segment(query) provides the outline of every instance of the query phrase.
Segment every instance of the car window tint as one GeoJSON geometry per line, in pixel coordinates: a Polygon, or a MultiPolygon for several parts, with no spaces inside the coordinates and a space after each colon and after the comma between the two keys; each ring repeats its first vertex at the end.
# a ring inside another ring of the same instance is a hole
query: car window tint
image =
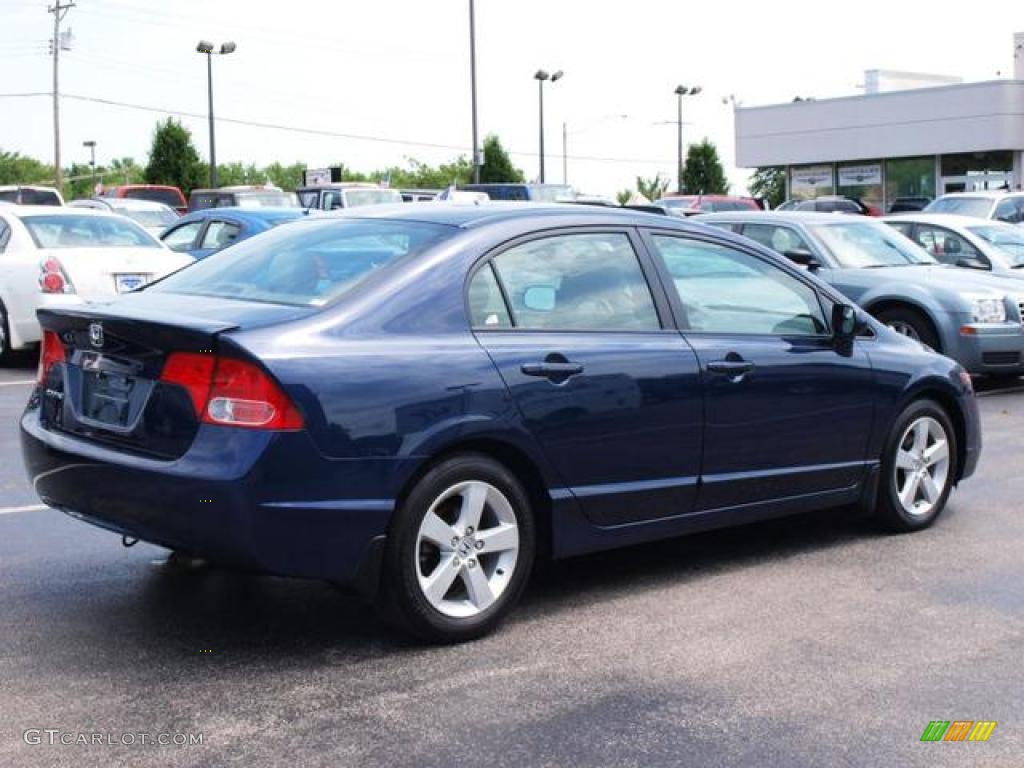
{"type": "Polygon", "coordinates": [[[213,220],[209,224],[201,242],[200,248],[220,249],[229,245],[235,240],[240,232],[240,228],[237,224],[230,222],[218,220],[213,220]]]}
{"type": "Polygon", "coordinates": [[[652,239],[664,262],[685,314],[685,324],[689,331],[743,334],[812,336],[824,334],[827,328],[817,294],[814,290],[779,267],[744,252],[718,245],[681,237],[657,235],[652,239]]]}
{"type": "Polygon", "coordinates": [[[153,237],[135,223],[119,216],[107,216],[87,215],[83,212],[79,214],[60,214],[49,216],[22,216],[21,219],[37,247],[46,248],[160,247],[153,237]]]}
{"type": "Polygon", "coordinates": [[[198,221],[181,225],[176,228],[169,231],[162,237],[163,243],[173,250],[180,252],[190,250],[199,230],[204,222],[198,221]]]}
{"type": "Polygon", "coordinates": [[[926,225],[919,225],[915,235],[915,240],[940,262],[955,265],[963,263],[984,268],[988,266],[987,260],[964,238],[951,230],[941,227],[926,225]]]}
{"type": "Polygon", "coordinates": [[[745,224],[741,234],[781,254],[795,250],[810,250],[805,240],[793,229],[776,225],[764,224],[745,224]]]}
{"type": "Polygon", "coordinates": [[[913,225],[911,222],[900,222],[886,221],[887,224],[905,236],[910,237],[912,233],[913,225]]]}
{"type": "Polygon", "coordinates": [[[471,323],[474,328],[508,328],[512,326],[508,310],[498,284],[491,264],[487,264],[476,272],[470,283],[468,291],[468,301],[471,323]]]}
{"type": "Polygon", "coordinates": [[[496,257],[493,263],[507,293],[516,328],[532,330],[554,329],[561,330],[622,331],[651,330],[661,328],[653,300],[636,255],[627,236],[620,233],[603,233],[554,236],[529,242],[512,248],[496,257]]]}
{"type": "Polygon", "coordinates": [[[1020,212],[1014,199],[1010,198],[999,201],[993,212],[992,218],[1011,223],[1016,223],[1021,220],[1019,216],[1020,212]]]}

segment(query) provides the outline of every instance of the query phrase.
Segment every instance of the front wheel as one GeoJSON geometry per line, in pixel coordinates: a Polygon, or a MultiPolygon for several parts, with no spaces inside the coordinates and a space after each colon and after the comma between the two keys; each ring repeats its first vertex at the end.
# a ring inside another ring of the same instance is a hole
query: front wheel
{"type": "Polygon", "coordinates": [[[511,610],[523,590],[533,564],[536,534],[528,495],[516,477],[502,465],[480,454],[463,454],[446,460],[429,470],[408,495],[396,513],[388,540],[385,562],[383,606],[387,618],[420,637],[435,642],[457,642],[475,638],[492,631],[511,610]]]}
{"type": "Polygon", "coordinates": [[[882,460],[877,517],[890,530],[906,532],[922,529],[934,522],[946,505],[956,474],[956,436],[946,412],[938,403],[930,400],[920,400],[911,404],[901,413],[892,430],[882,460]]]}
{"type": "Polygon", "coordinates": [[[876,316],[878,320],[901,335],[911,338],[922,343],[934,351],[941,351],[939,337],[930,320],[922,313],[916,310],[902,307],[896,307],[881,311],[876,316]]]}

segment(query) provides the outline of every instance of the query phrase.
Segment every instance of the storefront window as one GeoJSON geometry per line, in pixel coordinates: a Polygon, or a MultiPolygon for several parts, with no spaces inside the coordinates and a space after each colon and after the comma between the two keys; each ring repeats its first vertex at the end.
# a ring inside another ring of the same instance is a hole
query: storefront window
{"type": "Polygon", "coordinates": [[[797,199],[807,199],[834,194],[833,165],[814,165],[812,166],[794,166],[790,168],[790,197],[797,199]]]}
{"type": "Polygon", "coordinates": [[[882,164],[880,160],[839,165],[837,170],[838,186],[838,194],[852,199],[859,200],[865,205],[873,209],[873,213],[880,214],[883,210],[882,164]]]}
{"type": "Polygon", "coordinates": [[[1010,189],[1013,165],[1012,152],[1007,150],[943,155],[941,159],[942,191],[946,193],[955,192],[971,192],[989,190],[1010,189]]]}
{"type": "Polygon", "coordinates": [[[895,205],[896,210],[913,210],[922,208],[934,198],[936,185],[934,156],[891,159],[886,161],[885,169],[886,173],[885,195],[887,210],[892,211],[895,205]]]}

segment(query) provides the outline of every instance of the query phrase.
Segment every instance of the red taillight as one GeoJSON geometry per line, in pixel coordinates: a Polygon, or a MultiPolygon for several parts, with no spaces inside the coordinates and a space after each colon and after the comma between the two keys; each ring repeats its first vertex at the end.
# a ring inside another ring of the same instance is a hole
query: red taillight
{"type": "Polygon", "coordinates": [[[74,290],[61,264],[57,259],[50,257],[40,264],[39,286],[43,293],[54,294],[73,293],[74,290]]]}
{"type": "Polygon", "coordinates": [[[59,337],[55,332],[48,330],[43,330],[37,379],[40,385],[44,384],[53,365],[57,363],[66,362],[66,354],[64,346],[59,337]]]}
{"type": "Polygon", "coordinates": [[[278,385],[257,365],[237,359],[204,354],[179,352],[169,355],[160,378],[162,382],[180,385],[187,390],[199,417],[204,423],[273,430],[297,430],[303,427],[302,416],[278,385]]]}

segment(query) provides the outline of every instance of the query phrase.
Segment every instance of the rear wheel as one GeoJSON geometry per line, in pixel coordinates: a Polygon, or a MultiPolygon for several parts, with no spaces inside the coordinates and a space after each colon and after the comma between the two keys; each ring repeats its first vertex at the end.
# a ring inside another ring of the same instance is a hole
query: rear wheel
{"type": "Polygon", "coordinates": [[[941,351],[938,335],[929,319],[922,313],[916,310],[902,307],[883,310],[876,315],[877,319],[893,330],[900,334],[916,340],[937,351],[941,351]]]}
{"type": "Polygon", "coordinates": [[[528,496],[517,478],[499,463],[479,454],[464,454],[447,459],[428,471],[410,492],[395,516],[389,537],[385,561],[384,609],[386,618],[424,639],[437,642],[457,642],[476,638],[494,629],[513,607],[526,584],[533,562],[536,537],[528,496]]]}
{"type": "Polygon", "coordinates": [[[957,449],[955,432],[945,411],[938,403],[930,400],[920,400],[909,405],[895,423],[886,446],[881,467],[882,477],[879,489],[879,501],[876,512],[878,519],[890,530],[905,532],[922,529],[934,522],[946,505],[956,474],[957,449]]]}

